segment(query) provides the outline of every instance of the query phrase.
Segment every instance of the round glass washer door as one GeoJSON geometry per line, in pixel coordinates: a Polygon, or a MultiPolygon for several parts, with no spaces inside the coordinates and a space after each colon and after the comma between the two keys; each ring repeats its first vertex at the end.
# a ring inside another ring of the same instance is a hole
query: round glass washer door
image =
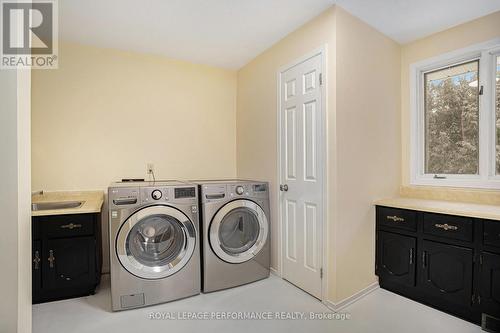
{"type": "Polygon", "coordinates": [[[167,277],[174,274],[185,266],[190,259],[194,251],[196,242],[196,235],[194,225],[184,213],[172,207],[159,205],[144,208],[134,213],[123,223],[117,236],[116,249],[118,258],[123,267],[132,274],[141,278],[150,279],[158,279],[167,277]]]}
{"type": "Polygon", "coordinates": [[[241,199],[230,202],[223,206],[215,215],[211,223],[209,233],[211,247],[218,257],[223,260],[230,263],[241,263],[249,260],[259,253],[264,246],[268,235],[269,229],[267,217],[261,207],[253,201],[241,199]]]}

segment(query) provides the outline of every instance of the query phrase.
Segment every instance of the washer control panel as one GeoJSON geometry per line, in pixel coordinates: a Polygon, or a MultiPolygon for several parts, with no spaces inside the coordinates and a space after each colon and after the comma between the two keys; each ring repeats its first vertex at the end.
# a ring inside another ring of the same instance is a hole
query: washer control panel
{"type": "Polygon", "coordinates": [[[160,190],[154,190],[151,195],[152,199],[156,200],[160,200],[162,198],[163,194],[160,190]]]}
{"type": "Polygon", "coordinates": [[[179,187],[174,189],[174,195],[175,199],[194,198],[196,197],[196,187],[192,186],[194,187],[179,187]]]}
{"type": "Polygon", "coordinates": [[[170,193],[168,188],[162,188],[146,187],[141,189],[141,201],[142,203],[146,203],[151,202],[151,203],[158,202],[162,202],[169,201],[170,193]]]}
{"type": "Polygon", "coordinates": [[[240,196],[246,196],[250,195],[251,187],[249,184],[229,184],[228,187],[228,191],[231,197],[240,196]]]}
{"type": "Polygon", "coordinates": [[[240,195],[244,194],[245,190],[243,186],[239,185],[237,186],[236,186],[235,190],[236,194],[240,195]]]}
{"type": "Polygon", "coordinates": [[[160,203],[164,202],[177,203],[186,203],[197,202],[197,187],[193,186],[187,186],[165,187],[162,186],[158,187],[145,187],[141,189],[141,203],[160,203]]]}

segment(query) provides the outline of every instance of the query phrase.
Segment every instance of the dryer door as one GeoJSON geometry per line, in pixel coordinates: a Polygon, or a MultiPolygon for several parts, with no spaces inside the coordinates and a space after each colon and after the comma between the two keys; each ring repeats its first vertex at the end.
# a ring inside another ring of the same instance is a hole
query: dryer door
{"type": "Polygon", "coordinates": [[[192,222],[184,213],[170,206],[159,205],[157,206],[150,206],[139,210],[129,217],[122,225],[117,235],[116,250],[118,258],[123,267],[132,274],[138,277],[148,279],[160,279],[174,274],[185,266],[193,254],[196,243],[196,231],[192,222]]]}
{"type": "Polygon", "coordinates": [[[211,222],[209,234],[211,247],[218,257],[223,260],[230,263],[241,263],[249,260],[259,253],[264,246],[268,236],[269,228],[267,217],[261,207],[253,201],[247,200],[235,200],[224,205],[216,214],[211,222]]]}

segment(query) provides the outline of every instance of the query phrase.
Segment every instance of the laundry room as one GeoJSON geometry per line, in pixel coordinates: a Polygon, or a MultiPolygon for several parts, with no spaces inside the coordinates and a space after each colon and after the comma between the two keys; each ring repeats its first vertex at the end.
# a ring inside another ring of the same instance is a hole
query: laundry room
{"type": "Polygon", "coordinates": [[[76,0],[2,0],[0,121],[3,186],[1,206],[5,214],[5,231],[0,237],[0,262],[7,273],[0,278],[7,291],[0,305],[0,331],[25,333],[173,331],[193,332],[204,326],[208,331],[321,332],[500,332],[500,2],[488,0],[395,1],[329,0],[186,1],[76,0]]]}

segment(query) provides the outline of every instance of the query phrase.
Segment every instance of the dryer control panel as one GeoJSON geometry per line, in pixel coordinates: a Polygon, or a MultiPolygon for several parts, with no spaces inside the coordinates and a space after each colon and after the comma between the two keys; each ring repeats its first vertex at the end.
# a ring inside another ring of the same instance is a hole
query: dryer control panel
{"type": "Polygon", "coordinates": [[[268,197],[268,187],[267,183],[253,182],[233,182],[235,183],[223,184],[202,184],[202,202],[211,202],[225,200],[233,200],[244,197],[257,198],[264,198],[268,197]]]}

